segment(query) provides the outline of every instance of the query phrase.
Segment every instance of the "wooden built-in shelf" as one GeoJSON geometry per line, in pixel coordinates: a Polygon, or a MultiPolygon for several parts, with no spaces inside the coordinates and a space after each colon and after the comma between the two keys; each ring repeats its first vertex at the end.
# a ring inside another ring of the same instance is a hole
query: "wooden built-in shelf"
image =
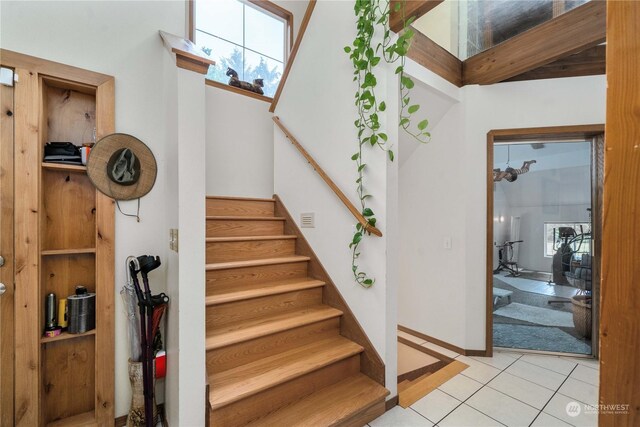
{"type": "Polygon", "coordinates": [[[41,343],[44,344],[50,343],[52,342],[68,340],[78,338],[95,335],[97,330],[93,329],[93,330],[84,333],[76,334],[72,334],[67,332],[63,332],[59,335],[54,337],[41,337],[41,343]]]}
{"type": "Polygon", "coordinates": [[[43,250],[41,253],[42,256],[50,256],[69,255],[88,254],[92,254],[96,253],[96,248],[81,248],[79,249],[65,249],[47,250],[43,250]]]}
{"type": "Polygon", "coordinates": [[[96,424],[94,411],[90,411],[73,416],[52,422],[48,423],[46,427],[63,427],[61,426],[69,427],[92,426],[96,424]]]}
{"type": "Polygon", "coordinates": [[[86,172],[88,167],[81,165],[66,164],[58,163],[42,162],[42,167],[45,169],[60,170],[64,171],[77,172],[86,172]]]}

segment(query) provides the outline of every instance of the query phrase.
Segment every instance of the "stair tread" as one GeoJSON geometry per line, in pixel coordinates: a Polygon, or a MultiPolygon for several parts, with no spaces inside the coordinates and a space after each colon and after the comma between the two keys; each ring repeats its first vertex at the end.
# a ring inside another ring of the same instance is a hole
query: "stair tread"
{"type": "Polygon", "coordinates": [[[206,271],[248,267],[278,264],[283,264],[297,262],[309,261],[311,257],[305,256],[299,256],[292,256],[271,258],[267,258],[250,260],[235,261],[206,264],[206,271]]]}
{"type": "Polygon", "coordinates": [[[284,221],[287,219],[283,217],[267,216],[230,216],[226,215],[222,216],[218,215],[210,215],[206,216],[206,220],[227,220],[250,221],[284,221]]]}
{"type": "Polygon", "coordinates": [[[275,202],[275,199],[271,198],[258,198],[250,197],[228,196],[206,196],[206,199],[230,200],[245,201],[256,201],[271,202],[275,202]]]}
{"type": "Polygon", "coordinates": [[[310,324],[342,315],[342,311],[336,309],[325,305],[318,305],[298,310],[283,313],[258,319],[254,319],[236,323],[232,325],[227,325],[223,328],[211,330],[206,339],[206,350],[211,350],[233,344],[310,324]]]}
{"type": "Polygon", "coordinates": [[[262,283],[256,286],[250,287],[244,286],[240,286],[234,289],[229,289],[224,292],[207,296],[205,301],[208,306],[249,299],[271,295],[275,295],[283,293],[314,288],[324,286],[325,282],[309,278],[304,279],[292,279],[276,282],[262,283]]]}
{"type": "Polygon", "coordinates": [[[220,237],[207,237],[205,241],[208,243],[229,242],[246,241],[275,240],[297,239],[297,235],[272,235],[270,236],[242,236],[220,237]]]}
{"type": "Polygon", "coordinates": [[[389,391],[363,374],[357,374],[315,392],[301,399],[249,424],[253,427],[262,426],[333,426],[338,425],[383,399],[388,395],[389,391]]]}
{"type": "Polygon", "coordinates": [[[363,352],[363,347],[341,336],[340,335],[309,344],[244,365],[221,372],[209,375],[209,383],[211,388],[209,399],[212,409],[216,409],[260,392],[352,356],[363,352]]]}

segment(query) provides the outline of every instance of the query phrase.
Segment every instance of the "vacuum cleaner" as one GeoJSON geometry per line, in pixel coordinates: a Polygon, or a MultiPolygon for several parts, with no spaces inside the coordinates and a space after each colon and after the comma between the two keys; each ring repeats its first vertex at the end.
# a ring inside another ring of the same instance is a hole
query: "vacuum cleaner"
{"type": "Polygon", "coordinates": [[[140,315],[140,322],[143,375],[143,382],[145,405],[145,423],[147,427],[153,427],[154,377],[153,367],[154,363],[153,343],[159,327],[160,321],[169,301],[168,295],[162,293],[152,296],[148,278],[148,273],[158,268],[161,264],[160,257],[148,255],[143,255],[130,260],[129,269],[137,298],[140,315]],[[140,286],[137,274],[141,274],[144,290],[140,286]]]}

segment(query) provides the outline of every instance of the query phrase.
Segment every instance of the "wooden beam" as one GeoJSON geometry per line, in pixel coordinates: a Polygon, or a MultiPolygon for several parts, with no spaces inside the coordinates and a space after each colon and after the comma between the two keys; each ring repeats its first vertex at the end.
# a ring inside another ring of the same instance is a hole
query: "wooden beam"
{"type": "MultiPolygon", "coordinates": [[[[413,16],[417,19],[437,6],[445,0],[419,0],[417,1],[404,1],[405,7],[404,14],[405,20],[413,16]]],[[[395,5],[399,3],[402,4],[404,0],[392,0],[390,5],[391,9],[389,20],[390,29],[396,33],[400,31],[404,28],[404,23],[402,10],[395,12],[395,5]]]]}
{"type": "Polygon", "coordinates": [[[640,426],[640,394],[637,389],[640,382],[640,294],[640,239],[640,119],[640,25],[640,1],[608,1],[607,6],[607,97],[605,153],[604,204],[602,249],[600,331],[600,379],[599,404],[604,405],[628,405],[617,413],[600,411],[598,425],[605,427],[614,426],[640,426]]]}
{"type": "Polygon", "coordinates": [[[516,81],[571,77],[606,74],[606,45],[598,45],[583,51],[558,60],[551,63],[516,76],[505,81],[516,81]]]}
{"type": "Polygon", "coordinates": [[[473,56],[465,61],[463,65],[463,84],[492,84],[502,81],[547,64],[561,58],[584,50],[601,43],[606,40],[606,1],[594,0],[587,3],[516,36],[486,51],[473,56]]]}
{"type": "Polygon", "coordinates": [[[407,56],[411,59],[455,85],[459,87],[463,86],[462,72],[463,68],[463,64],[459,59],[417,30],[413,28],[415,35],[412,41],[407,56]]]}

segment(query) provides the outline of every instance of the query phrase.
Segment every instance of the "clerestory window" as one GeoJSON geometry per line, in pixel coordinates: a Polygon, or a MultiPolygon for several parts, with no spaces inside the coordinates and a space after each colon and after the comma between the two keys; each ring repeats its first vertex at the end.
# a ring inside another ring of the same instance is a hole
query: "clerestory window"
{"type": "Polygon", "coordinates": [[[241,80],[251,82],[255,79],[263,79],[264,85],[263,89],[265,96],[273,97],[280,81],[289,50],[292,36],[292,14],[284,9],[268,1],[210,0],[198,0],[193,2],[193,41],[217,62],[210,68],[206,78],[226,84],[230,79],[226,74],[228,68],[234,69],[241,80]]]}

